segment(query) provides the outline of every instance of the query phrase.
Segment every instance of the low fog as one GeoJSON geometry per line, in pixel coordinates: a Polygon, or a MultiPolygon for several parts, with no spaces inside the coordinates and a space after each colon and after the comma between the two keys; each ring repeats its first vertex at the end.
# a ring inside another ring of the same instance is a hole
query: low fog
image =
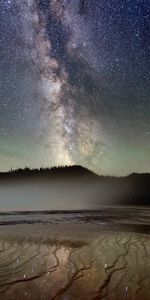
{"type": "Polygon", "coordinates": [[[0,183],[0,211],[10,211],[33,210],[67,210],[90,209],[98,209],[102,205],[114,205],[123,204],[122,200],[125,196],[128,197],[128,191],[127,186],[123,185],[120,186],[112,184],[112,183],[93,181],[89,183],[88,181],[76,180],[76,182],[68,181],[64,181],[60,180],[50,182],[48,181],[37,181],[33,180],[17,181],[5,183],[0,183]]]}

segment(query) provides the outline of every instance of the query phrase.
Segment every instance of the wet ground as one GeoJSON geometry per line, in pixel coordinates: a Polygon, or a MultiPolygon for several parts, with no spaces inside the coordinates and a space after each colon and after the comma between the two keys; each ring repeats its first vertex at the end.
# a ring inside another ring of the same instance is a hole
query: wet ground
{"type": "Polygon", "coordinates": [[[0,215],[0,300],[6,300],[29,299],[36,300],[45,299],[49,300],[56,299],[68,300],[87,299],[100,299],[121,300],[125,299],[140,300],[150,300],[150,230],[149,209],[126,209],[118,208],[114,209],[110,208],[92,212],[61,213],[57,214],[45,213],[12,214],[0,215]]]}

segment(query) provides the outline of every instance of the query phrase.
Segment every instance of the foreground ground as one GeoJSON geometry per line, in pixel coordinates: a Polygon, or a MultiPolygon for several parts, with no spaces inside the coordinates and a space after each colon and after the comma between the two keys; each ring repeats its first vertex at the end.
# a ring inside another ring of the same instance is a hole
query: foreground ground
{"type": "Polygon", "coordinates": [[[31,224],[5,225],[1,226],[0,235],[0,300],[20,300],[25,299],[36,300],[45,299],[49,300],[56,299],[66,300],[89,299],[124,300],[122,299],[135,300],[146,300],[150,299],[150,237],[148,232],[144,233],[144,225],[133,226],[130,221],[130,226],[108,224],[59,224],[55,225],[43,224],[31,224]]]}

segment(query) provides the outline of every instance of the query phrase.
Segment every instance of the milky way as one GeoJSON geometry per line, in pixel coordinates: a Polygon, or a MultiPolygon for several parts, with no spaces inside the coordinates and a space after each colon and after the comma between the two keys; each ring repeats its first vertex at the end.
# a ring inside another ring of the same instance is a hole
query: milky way
{"type": "Polygon", "coordinates": [[[116,0],[111,1],[85,0],[1,0],[0,5],[0,169],[5,170],[20,167],[28,166],[32,167],[81,164],[101,174],[126,174],[132,172],[143,172],[150,171],[149,159],[150,147],[150,29],[150,5],[149,1],[130,0],[126,1],[116,0]]]}

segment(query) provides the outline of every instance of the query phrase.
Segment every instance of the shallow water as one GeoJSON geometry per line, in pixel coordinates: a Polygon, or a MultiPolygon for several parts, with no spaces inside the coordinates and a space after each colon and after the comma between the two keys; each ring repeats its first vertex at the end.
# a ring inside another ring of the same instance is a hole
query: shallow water
{"type": "Polygon", "coordinates": [[[108,299],[121,300],[125,299],[132,300],[146,300],[150,299],[150,239],[149,209],[114,209],[110,208],[99,211],[90,212],[50,213],[51,212],[20,214],[16,213],[3,215],[0,216],[0,260],[0,300],[6,300],[29,299],[36,300],[45,299],[49,300],[54,299],[72,300],[79,299],[108,299]]]}
{"type": "Polygon", "coordinates": [[[124,224],[147,225],[147,229],[149,229],[150,223],[150,208],[118,207],[103,207],[98,210],[91,210],[61,211],[24,211],[0,212],[0,225],[5,225],[28,224],[39,224],[37,223],[54,225],[61,224],[102,224],[106,225],[111,224],[120,224],[118,225],[124,224]]]}

